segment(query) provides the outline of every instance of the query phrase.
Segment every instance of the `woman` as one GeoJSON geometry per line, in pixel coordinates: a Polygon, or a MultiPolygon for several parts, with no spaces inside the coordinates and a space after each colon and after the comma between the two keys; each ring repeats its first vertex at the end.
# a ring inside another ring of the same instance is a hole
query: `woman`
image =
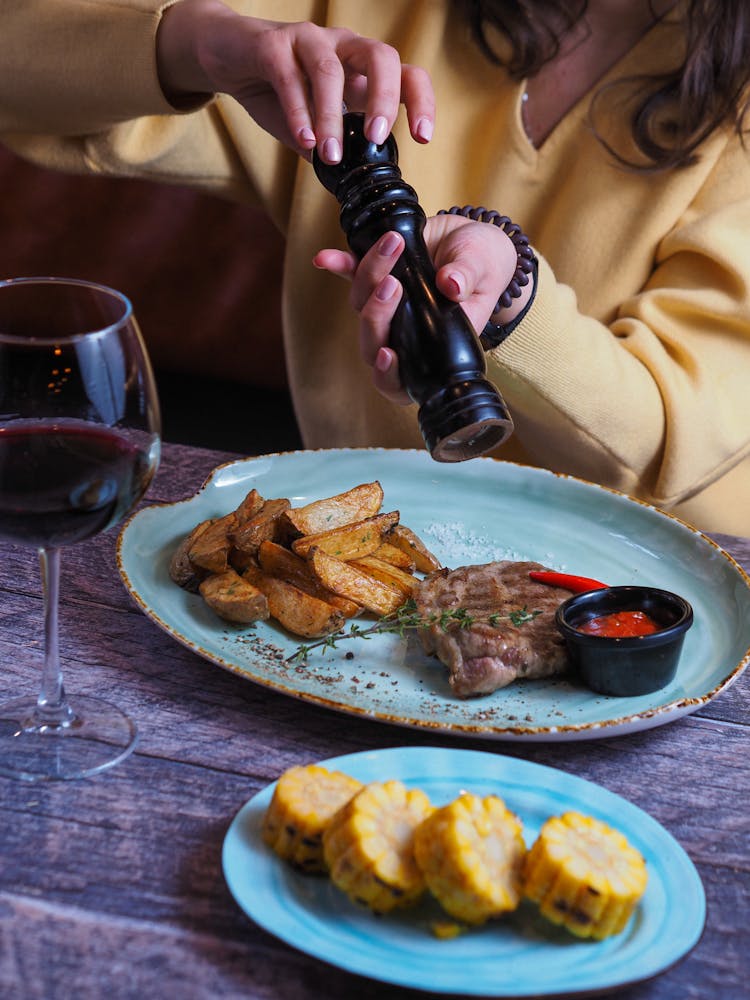
{"type": "Polygon", "coordinates": [[[740,0],[717,4],[639,0],[462,4],[430,0],[328,4],[329,27],[308,23],[320,6],[307,0],[224,4],[215,0],[34,3],[2,5],[6,46],[0,69],[0,132],[15,149],[50,166],[176,179],[244,200],[261,200],[288,239],[284,312],[289,379],[303,436],[309,448],[351,445],[421,446],[414,406],[402,407],[397,364],[384,343],[401,290],[389,273],[402,245],[386,235],[358,267],[342,247],[337,205],[303,160],[314,146],[329,163],[340,157],[341,105],[364,109],[369,137],[380,142],[394,125],[404,178],[416,188],[429,219],[428,239],[444,294],[460,302],[480,331],[516,268],[515,250],[497,227],[436,214],[454,204],[485,205],[508,215],[528,233],[538,258],[538,278],[494,320],[509,324],[534,291],[534,302],[510,336],[488,355],[488,373],[507,401],[517,429],[497,457],[548,467],[613,486],[675,512],[703,529],[750,534],[750,257],[743,252],[750,225],[750,163],[737,128],[749,72],[742,66],[750,29],[740,0]],[[22,75],[13,63],[33,47],[36,66],[22,75]],[[352,277],[351,291],[337,277],[352,277]]]}

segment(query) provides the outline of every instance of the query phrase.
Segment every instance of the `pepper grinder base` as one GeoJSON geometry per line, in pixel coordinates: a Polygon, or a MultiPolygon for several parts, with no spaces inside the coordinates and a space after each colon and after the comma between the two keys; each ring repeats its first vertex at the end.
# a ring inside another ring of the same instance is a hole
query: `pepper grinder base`
{"type": "Polygon", "coordinates": [[[435,461],[446,463],[459,462],[483,455],[502,444],[513,433],[513,421],[507,408],[494,386],[487,379],[473,379],[467,381],[450,383],[434,394],[420,408],[418,416],[420,429],[431,456],[435,461]]]}

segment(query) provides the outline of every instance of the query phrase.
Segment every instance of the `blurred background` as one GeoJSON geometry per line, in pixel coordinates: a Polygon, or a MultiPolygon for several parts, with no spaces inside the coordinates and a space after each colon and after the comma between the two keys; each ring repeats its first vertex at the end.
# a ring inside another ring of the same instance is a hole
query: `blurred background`
{"type": "Polygon", "coordinates": [[[63,175],[31,165],[0,145],[0,277],[44,275],[84,278],[114,287],[130,297],[154,365],[161,400],[164,440],[248,454],[293,449],[302,446],[286,383],[280,316],[280,281],[284,240],[262,211],[178,186],[137,180],[63,175]]]}

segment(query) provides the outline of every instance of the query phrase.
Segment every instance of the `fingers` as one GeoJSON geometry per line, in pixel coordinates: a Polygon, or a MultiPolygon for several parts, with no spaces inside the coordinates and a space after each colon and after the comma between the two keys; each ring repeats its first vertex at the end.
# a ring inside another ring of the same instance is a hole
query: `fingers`
{"type": "Polygon", "coordinates": [[[386,44],[354,35],[339,47],[339,53],[347,73],[347,89],[344,98],[351,109],[363,110],[365,114],[365,134],[369,140],[381,145],[390,133],[396,120],[401,102],[406,108],[411,134],[419,142],[429,142],[433,134],[435,111],[435,98],[429,74],[421,68],[402,63],[398,51],[386,44]]]}
{"type": "Polygon", "coordinates": [[[424,144],[429,142],[433,136],[435,116],[435,98],[429,74],[420,67],[405,65],[402,68],[402,88],[401,99],[406,108],[411,134],[416,141],[424,144]]]}
{"type": "Polygon", "coordinates": [[[402,294],[402,286],[392,275],[387,275],[374,291],[360,311],[360,351],[364,362],[373,368],[376,364],[378,353],[389,344],[390,324],[402,294]]]}
{"type": "Polygon", "coordinates": [[[354,310],[360,314],[360,350],[364,361],[370,366],[375,366],[377,353],[388,344],[390,324],[402,294],[402,286],[390,272],[404,248],[404,240],[398,233],[390,232],[383,235],[359,263],[353,254],[334,249],[321,249],[313,259],[314,266],[352,281],[350,301],[354,310]]]}
{"type": "MultiPolygon", "coordinates": [[[[253,35],[258,77],[270,84],[282,109],[288,131],[300,151],[307,154],[315,147],[324,163],[338,163],[342,155],[343,126],[342,109],[344,105],[365,112],[365,134],[373,143],[382,144],[393,128],[401,103],[405,104],[411,132],[416,141],[428,142],[432,135],[435,100],[429,75],[419,68],[402,64],[398,52],[388,44],[358,35],[346,29],[323,28],[307,22],[294,24],[264,22],[264,28],[253,35]]],[[[258,97],[258,79],[244,89],[244,103],[249,107],[258,97]]]]}
{"type": "Polygon", "coordinates": [[[362,310],[359,335],[360,351],[363,360],[371,367],[373,383],[376,389],[393,403],[407,405],[412,401],[401,382],[397,354],[389,347],[390,325],[402,296],[402,286],[393,276],[389,275],[377,287],[371,298],[362,310]]]}
{"type": "Polygon", "coordinates": [[[402,386],[399,373],[397,355],[389,348],[382,348],[377,354],[373,370],[373,384],[379,392],[393,403],[401,405],[409,405],[412,401],[402,386]]]}
{"type": "Polygon", "coordinates": [[[461,304],[476,330],[481,331],[494,311],[499,297],[511,280],[517,264],[517,254],[512,242],[502,229],[486,223],[469,221],[453,216],[440,216],[427,222],[425,235],[434,257],[438,289],[450,299],[461,304]]]}
{"type": "Polygon", "coordinates": [[[403,249],[403,239],[398,233],[386,233],[363,259],[354,277],[351,297],[353,306],[360,312],[359,344],[362,358],[372,369],[373,382],[377,390],[394,403],[407,404],[411,401],[400,381],[397,355],[389,346],[391,324],[403,294],[402,285],[390,272],[403,249]]]}
{"type": "Polygon", "coordinates": [[[381,393],[394,403],[407,404],[412,402],[401,384],[397,357],[388,345],[391,323],[403,293],[402,284],[390,273],[404,248],[404,241],[400,234],[391,232],[383,235],[359,263],[352,254],[333,249],[323,249],[316,254],[313,260],[315,266],[352,281],[350,298],[353,308],[360,314],[359,337],[360,354],[367,365],[372,368],[373,383],[381,393]]]}
{"type": "Polygon", "coordinates": [[[313,257],[313,264],[316,268],[329,271],[331,273],[341,277],[352,279],[357,265],[357,261],[353,254],[334,249],[322,249],[313,257]]]}
{"type": "Polygon", "coordinates": [[[385,279],[389,276],[404,247],[403,237],[398,232],[388,232],[382,236],[363,258],[354,276],[351,294],[352,307],[360,313],[385,279]]]}
{"type": "Polygon", "coordinates": [[[404,240],[398,233],[390,232],[383,235],[368,252],[360,263],[352,253],[334,249],[322,249],[313,257],[313,263],[317,268],[327,270],[338,276],[351,279],[352,283],[351,302],[354,309],[359,312],[374,293],[377,287],[390,273],[404,246],[404,240]]]}
{"type": "MultiPolygon", "coordinates": [[[[344,81],[343,68],[335,53],[334,40],[325,30],[309,23],[295,24],[265,22],[264,28],[253,35],[256,64],[248,85],[238,96],[251,111],[265,85],[269,85],[275,101],[280,108],[293,143],[303,152],[308,153],[318,144],[320,155],[327,151],[326,162],[339,162],[341,147],[341,104],[344,81]],[[313,110],[315,100],[319,101],[319,124],[315,121],[313,110]],[[332,117],[329,108],[337,104],[337,115],[332,117]],[[328,130],[323,128],[328,118],[328,130]],[[320,140],[316,130],[320,126],[320,140]]],[[[254,20],[253,27],[262,23],[254,20]]]]}
{"type": "MultiPolygon", "coordinates": [[[[389,135],[398,114],[401,98],[401,62],[399,54],[392,46],[353,34],[338,47],[338,54],[346,71],[347,82],[354,85],[361,95],[363,80],[366,86],[364,111],[365,117],[364,131],[367,138],[377,144],[382,144],[389,135]]],[[[351,85],[344,99],[350,100],[351,85]]]]}
{"type": "Polygon", "coordinates": [[[327,31],[312,25],[301,26],[299,41],[295,50],[308,89],[311,112],[310,128],[320,157],[325,163],[338,163],[342,155],[343,121],[342,112],[344,97],[345,69],[337,48],[350,33],[336,29],[327,31]]]}
{"type": "Polygon", "coordinates": [[[346,28],[327,28],[308,22],[289,23],[243,16],[219,0],[183,0],[166,8],[157,33],[157,68],[164,93],[176,104],[198,93],[224,93],[236,98],[262,127],[309,159],[314,148],[325,163],[339,163],[342,153],[344,101],[351,109],[365,112],[365,133],[371,141],[381,144],[392,129],[402,102],[405,106],[412,136],[419,142],[428,142],[432,134],[435,100],[429,76],[424,70],[402,63],[398,52],[386,43],[361,36],[346,28]]]}

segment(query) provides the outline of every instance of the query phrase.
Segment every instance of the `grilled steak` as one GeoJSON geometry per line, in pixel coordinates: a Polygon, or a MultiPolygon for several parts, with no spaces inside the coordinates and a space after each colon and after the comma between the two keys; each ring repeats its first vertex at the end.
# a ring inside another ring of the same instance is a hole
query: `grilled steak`
{"type": "Polygon", "coordinates": [[[414,596],[419,613],[425,617],[463,608],[476,620],[467,627],[436,624],[418,631],[425,651],[438,657],[448,667],[451,689],[461,698],[488,694],[509,684],[517,678],[540,678],[562,673],[568,669],[567,651],[554,622],[555,609],[570,596],[571,591],[538,583],[529,579],[528,572],[547,568],[538,563],[504,561],[435,572],[421,582],[414,596]],[[512,619],[523,618],[523,612],[541,612],[532,618],[515,625],[512,619]]]}

